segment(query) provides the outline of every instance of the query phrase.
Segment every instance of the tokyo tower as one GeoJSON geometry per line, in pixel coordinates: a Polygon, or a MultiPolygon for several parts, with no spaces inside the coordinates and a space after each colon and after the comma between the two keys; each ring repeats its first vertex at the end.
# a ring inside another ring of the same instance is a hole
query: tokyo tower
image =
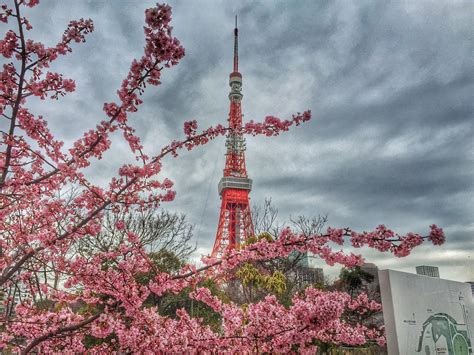
{"type": "Polygon", "coordinates": [[[228,122],[230,130],[226,138],[226,160],[223,175],[218,186],[219,195],[221,196],[221,205],[218,225],[215,242],[212,252],[212,257],[220,257],[225,250],[232,249],[254,234],[249,203],[249,195],[252,185],[252,180],[248,178],[246,168],[244,152],[246,148],[245,139],[240,131],[242,124],[241,102],[243,96],[241,92],[242,88],[242,76],[238,70],[238,39],[237,16],[234,31],[234,47],[233,72],[230,74],[229,85],[231,89],[229,94],[230,108],[228,122]]]}

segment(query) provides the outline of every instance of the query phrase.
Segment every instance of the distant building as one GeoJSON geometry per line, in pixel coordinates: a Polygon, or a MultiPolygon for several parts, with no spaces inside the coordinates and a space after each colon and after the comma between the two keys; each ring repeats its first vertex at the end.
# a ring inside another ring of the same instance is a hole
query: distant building
{"type": "Polygon", "coordinates": [[[471,288],[471,292],[474,297],[474,281],[471,281],[466,283],[470,284],[471,288]]]}
{"type": "Polygon", "coordinates": [[[423,266],[417,266],[416,268],[416,272],[418,275],[422,275],[426,276],[439,278],[439,269],[437,268],[439,267],[422,265],[423,266]]]}
{"type": "Polygon", "coordinates": [[[373,276],[374,277],[372,281],[368,282],[363,280],[363,284],[366,289],[366,293],[368,293],[369,297],[370,297],[379,301],[380,297],[380,292],[378,272],[378,267],[373,263],[365,263],[359,268],[363,271],[373,276]]]}
{"type": "Polygon", "coordinates": [[[306,285],[323,284],[324,282],[324,274],[322,268],[302,267],[298,267],[296,270],[296,281],[299,287],[302,287],[306,285]]]}
{"type": "Polygon", "coordinates": [[[308,252],[300,253],[302,252],[294,252],[293,257],[298,258],[299,258],[298,262],[298,266],[300,267],[307,268],[315,268],[315,265],[318,259],[313,255],[308,252]]]}
{"type": "Polygon", "coordinates": [[[378,286],[379,282],[378,277],[378,267],[373,263],[365,263],[359,268],[363,271],[370,274],[375,277],[371,283],[378,286]]]}
{"type": "Polygon", "coordinates": [[[295,270],[295,279],[299,287],[303,287],[307,285],[324,284],[324,276],[323,269],[315,267],[314,262],[315,257],[306,252],[301,257],[295,270]]]}

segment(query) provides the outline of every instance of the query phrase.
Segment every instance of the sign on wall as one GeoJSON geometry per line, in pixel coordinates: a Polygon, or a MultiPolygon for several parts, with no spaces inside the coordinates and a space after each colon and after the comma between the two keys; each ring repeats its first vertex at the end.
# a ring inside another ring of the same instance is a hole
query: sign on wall
{"type": "Polygon", "coordinates": [[[380,270],[379,275],[384,321],[386,330],[388,351],[390,355],[471,355],[474,351],[473,333],[474,329],[474,308],[470,284],[390,270],[380,270]]]}

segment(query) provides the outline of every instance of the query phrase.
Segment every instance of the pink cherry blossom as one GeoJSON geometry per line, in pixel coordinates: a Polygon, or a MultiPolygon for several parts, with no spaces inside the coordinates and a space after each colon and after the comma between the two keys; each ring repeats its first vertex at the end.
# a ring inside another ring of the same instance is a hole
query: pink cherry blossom
{"type": "MultiPolygon", "coordinates": [[[[262,239],[239,249],[228,250],[220,259],[203,257],[204,266],[186,265],[174,274],[157,269],[137,235],[129,230],[123,219],[118,220],[114,227],[125,237],[115,249],[98,251],[88,258],[74,252],[83,237],[99,237],[103,227],[104,214],[109,210],[116,215],[156,208],[176,198],[173,182],[162,174],[163,165],[185,150],[193,150],[231,131],[224,123],[198,130],[198,120],[185,121],[183,136],[145,154],[142,141],[133,127],[134,114],[142,105],[145,90],[161,85],[161,73],[179,63],[185,53],[181,43],[172,34],[170,6],[158,4],[146,10],[144,32],[145,47],[142,56],[131,61],[129,70],[118,89],[116,98],[104,104],[94,127],[87,127],[68,147],[48,128],[48,119],[34,112],[28,105],[31,96],[44,100],[59,100],[76,89],[75,80],[50,70],[54,61],[72,53],[76,45],[83,43],[94,28],[92,19],[71,20],[57,45],[49,46],[29,38],[32,25],[22,14],[24,8],[38,6],[39,0],[13,0],[13,6],[1,5],[0,20],[8,28],[0,42],[0,54],[5,59],[0,74],[0,113],[9,127],[1,136],[3,150],[0,154],[0,285],[6,290],[22,290],[26,294],[16,298],[10,293],[3,299],[5,312],[1,319],[0,349],[6,352],[73,353],[234,353],[287,352],[315,353],[314,340],[336,344],[361,345],[370,342],[384,343],[384,328],[344,323],[344,317],[349,311],[362,315],[380,311],[381,306],[363,294],[353,298],[342,292],[327,292],[309,287],[301,294],[294,295],[290,307],[285,307],[272,295],[246,307],[221,300],[201,284],[209,278],[220,284],[228,282],[243,263],[287,257],[295,251],[312,253],[330,265],[357,266],[364,261],[360,255],[336,249],[348,244],[356,248],[365,247],[403,257],[426,240],[440,246],[445,240],[442,228],[432,225],[427,236],[414,233],[399,235],[382,225],[370,232],[358,232],[345,228],[328,228],[326,233],[311,235],[298,234],[286,227],[275,240],[262,239]],[[216,331],[180,308],[173,317],[162,316],[156,308],[145,303],[150,298],[186,291],[193,300],[208,305],[222,320],[221,328],[216,331]],[[122,165],[106,185],[98,187],[90,178],[90,171],[112,146],[111,136],[115,131],[128,144],[137,161],[122,165]],[[86,348],[86,340],[92,337],[103,339],[103,343],[86,348]],[[149,282],[139,282],[143,274],[151,274],[149,282]]],[[[306,111],[285,119],[267,115],[262,122],[248,121],[237,134],[276,136],[311,119],[311,111],[306,111]]]]}

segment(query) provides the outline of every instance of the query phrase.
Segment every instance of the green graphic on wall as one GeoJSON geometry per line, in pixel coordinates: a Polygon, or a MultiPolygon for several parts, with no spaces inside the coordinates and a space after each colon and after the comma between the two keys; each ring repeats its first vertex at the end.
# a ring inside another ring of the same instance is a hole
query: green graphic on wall
{"type": "Polygon", "coordinates": [[[419,338],[417,352],[427,355],[439,355],[443,354],[450,355],[468,355],[472,354],[472,346],[470,338],[470,332],[468,325],[458,323],[454,318],[447,314],[443,313],[436,313],[428,318],[423,324],[421,335],[419,338]]]}

